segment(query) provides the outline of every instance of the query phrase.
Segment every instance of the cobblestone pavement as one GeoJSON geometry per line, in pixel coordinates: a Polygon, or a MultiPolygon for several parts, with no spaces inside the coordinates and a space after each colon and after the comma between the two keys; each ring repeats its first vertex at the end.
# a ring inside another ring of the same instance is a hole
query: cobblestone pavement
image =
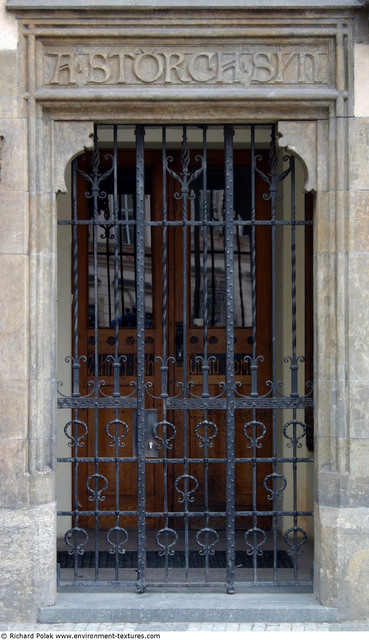
{"type": "MultiPolygon", "coordinates": [[[[369,620],[365,621],[349,621],[338,623],[314,623],[310,622],[292,623],[211,623],[207,622],[179,623],[156,623],[152,622],[147,624],[137,623],[77,623],[68,623],[47,625],[43,624],[28,624],[0,625],[0,632],[24,633],[33,632],[40,634],[49,632],[56,633],[66,632],[77,633],[132,633],[138,632],[148,634],[155,632],[219,632],[266,631],[289,631],[293,632],[306,631],[369,631],[369,620]]],[[[6,634],[8,639],[10,634],[6,634]]]]}

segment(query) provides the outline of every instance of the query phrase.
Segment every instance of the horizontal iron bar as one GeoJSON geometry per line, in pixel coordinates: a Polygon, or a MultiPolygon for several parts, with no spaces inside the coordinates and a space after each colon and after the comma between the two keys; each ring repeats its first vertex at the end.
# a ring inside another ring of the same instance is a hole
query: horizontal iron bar
{"type": "MultiPolygon", "coordinates": [[[[239,398],[235,397],[234,401],[235,409],[259,408],[268,409],[276,409],[280,408],[289,409],[302,409],[313,406],[313,397],[300,397],[266,398],[260,397],[256,398],[252,397],[239,398]]],[[[167,407],[171,409],[215,409],[226,410],[226,404],[225,399],[200,398],[182,399],[174,399],[168,398],[167,403],[167,407]]]]}
{"type": "MultiPolygon", "coordinates": [[[[313,222],[310,220],[234,220],[232,225],[236,227],[253,226],[306,226],[312,226],[313,222]]],[[[144,226],[152,226],[156,227],[169,226],[176,226],[181,227],[185,226],[192,227],[224,227],[226,223],[222,220],[211,220],[205,221],[188,220],[184,221],[168,221],[164,222],[160,221],[146,221],[144,226]]],[[[108,226],[112,226],[111,224],[105,223],[108,226]]]]}
{"type": "Polygon", "coordinates": [[[84,409],[92,408],[137,408],[137,398],[112,397],[103,397],[93,398],[95,397],[85,398],[71,396],[70,397],[60,398],[57,399],[57,405],[58,409],[73,408],[86,408],[84,409]]]}
{"type": "MultiPolygon", "coordinates": [[[[243,581],[238,582],[236,579],[236,588],[255,588],[259,587],[264,589],[268,588],[272,588],[276,589],[281,588],[292,588],[309,589],[313,590],[313,581],[281,581],[279,580],[275,582],[266,581],[248,582],[243,581]]],[[[147,587],[164,587],[166,586],[170,587],[199,587],[203,588],[224,587],[224,582],[214,581],[209,581],[204,583],[195,581],[183,582],[155,582],[147,581],[147,587]]],[[[242,568],[243,571],[252,571],[252,567],[242,568]]],[[[220,571],[216,568],[209,568],[209,571],[220,571]]],[[[173,568],[173,572],[178,570],[173,568]]]]}
{"type": "MultiPolygon", "coordinates": [[[[136,587],[136,581],[121,581],[123,580],[111,581],[97,579],[95,581],[79,579],[74,581],[63,580],[58,582],[58,586],[62,588],[66,587],[70,587],[79,588],[82,590],[88,587],[96,587],[96,583],[100,586],[112,587],[116,588],[121,587],[136,587]]],[[[126,571],[137,571],[133,568],[123,568],[119,567],[119,572],[126,571]]],[[[88,568],[94,571],[94,567],[88,568]]],[[[115,570],[115,567],[111,567],[111,569],[115,570]]],[[[62,572],[66,569],[61,569],[62,572]]]]}
{"type": "MultiPolygon", "coordinates": [[[[65,457],[57,458],[57,462],[69,463],[73,462],[84,463],[91,463],[95,462],[102,463],[137,463],[137,457],[98,457],[65,457]]],[[[223,458],[151,458],[149,457],[144,461],[148,464],[163,464],[164,461],[167,464],[182,464],[189,463],[193,464],[214,463],[225,463],[227,459],[223,458]]],[[[235,458],[235,463],[309,463],[314,462],[314,458],[286,457],[268,457],[264,458],[260,457],[256,458],[252,457],[253,458],[235,458]]]]}
{"type": "MultiPolygon", "coordinates": [[[[302,397],[264,398],[245,397],[241,399],[236,397],[234,401],[235,405],[235,409],[259,408],[270,409],[302,409],[313,406],[313,397],[300,396],[302,397]]],[[[83,409],[94,408],[137,408],[137,398],[113,397],[93,397],[85,398],[69,396],[57,399],[57,405],[58,409],[72,408],[79,408],[83,409]]],[[[213,409],[226,410],[226,402],[224,398],[220,399],[204,398],[200,398],[182,399],[167,399],[167,408],[188,410],[195,409],[213,409]]]]}
{"type": "MultiPolygon", "coordinates": [[[[237,589],[252,589],[263,588],[261,589],[272,588],[277,590],[280,588],[288,588],[296,590],[313,591],[313,581],[279,581],[275,582],[265,581],[248,582],[235,580],[237,589]]],[[[58,586],[62,588],[67,587],[76,587],[82,590],[88,587],[95,587],[98,583],[99,587],[109,587],[115,590],[120,587],[132,587],[136,586],[136,582],[119,580],[115,581],[110,581],[97,579],[96,581],[87,580],[71,581],[65,580],[59,581],[58,586]]],[[[204,589],[218,587],[224,589],[224,582],[217,581],[199,582],[192,581],[182,582],[160,582],[146,581],[146,587],[156,587],[199,588],[204,589]]],[[[119,568],[119,572],[124,572],[135,571],[135,568],[119,568]]],[[[214,572],[220,569],[213,568],[208,570],[214,572]]],[[[178,569],[173,568],[168,571],[178,571],[178,569]]],[[[252,568],[245,569],[242,570],[252,570],[252,568]]],[[[95,570],[92,566],[90,570],[95,570]]],[[[114,566],[110,568],[114,571],[114,566]]],[[[164,570],[163,566],[160,570],[164,570]]]]}
{"type": "MultiPolygon", "coordinates": [[[[225,227],[224,220],[195,221],[197,220],[175,221],[170,221],[145,221],[145,226],[150,227],[202,227],[225,227]]],[[[237,227],[250,226],[312,226],[313,222],[310,220],[234,220],[232,225],[237,227]]],[[[64,226],[89,226],[106,227],[111,228],[115,226],[136,226],[136,220],[115,220],[103,221],[90,219],[88,220],[61,220],[56,224],[64,226]]]]}
{"type": "MultiPolygon", "coordinates": [[[[270,582],[266,581],[248,582],[238,582],[236,578],[236,590],[243,589],[255,589],[260,588],[264,590],[271,588],[277,590],[281,588],[290,589],[307,592],[313,591],[313,581],[303,581],[299,582],[287,581],[270,582]]],[[[119,580],[115,581],[109,581],[97,579],[96,581],[87,580],[73,581],[66,581],[68,580],[59,581],[58,586],[61,588],[74,587],[83,590],[87,587],[95,587],[99,584],[99,590],[102,587],[108,588],[109,587],[113,590],[123,587],[135,587],[137,582],[119,580]]],[[[224,582],[215,581],[201,582],[174,582],[170,581],[166,582],[157,582],[147,581],[146,586],[150,588],[170,588],[198,588],[205,589],[218,587],[224,589],[224,582]]],[[[119,571],[136,571],[132,568],[120,568],[119,571]]],[[[215,568],[208,571],[220,571],[215,568]]],[[[168,571],[179,571],[173,568],[168,571]]]]}
{"type": "MultiPolygon", "coordinates": [[[[194,512],[190,511],[166,511],[164,512],[146,512],[146,518],[160,518],[164,517],[179,518],[190,517],[188,518],[207,517],[226,517],[226,512],[220,511],[198,511],[194,512]]],[[[69,511],[58,511],[56,515],[63,516],[81,516],[98,517],[115,516],[119,517],[128,516],[137,516],[137,511],[118,511],[108,510],[104,511],[94,510],[89,511],[81,510],[71,510],[69,511]]],[[[266,517],[309,516],[313,515],[313,511],[280,511],[276,510],[264,511],[239,511],[235,510],[235,516],[240,517],[252,517],[250,516],[266,517]]]]}

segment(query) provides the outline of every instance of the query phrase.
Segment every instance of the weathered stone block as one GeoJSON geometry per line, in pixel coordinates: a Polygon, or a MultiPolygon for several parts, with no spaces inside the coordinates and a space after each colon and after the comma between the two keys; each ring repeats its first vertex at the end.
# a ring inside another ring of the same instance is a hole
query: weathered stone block
{"type": "Polygon", "coordinates": [[[369,456],[369,438],[367,439],[358,439],[350,440],[349,446],[350,458],[350,475],[354,476],[361,478],[367,478],[369,484],[369,468],[368,464],[369,456]]]}
{"type": "Polygon", "coordinates": [[[369,163],[365,161],[363,163],[363,158],[367,158],[369,143],[369,122],[368,118],[356,118],[349,121],[349,175],[350,189],[351,191],[363,189],[367,191],[369,182],[369,163]]]}
{"type": "Polygon", "coordinates": [[[1,205],[0,228],[0,253],[9,254],[26,254],[28,246],[28,195],[26,192],[6,191],[0,190],[1,205]]]}
{"type": "MultiPolygon", "coordinates": [[[[332,444],[330,435],[320,436],[319,429],[320,424],[319,421],[315,427],[314,448],[314,458],[317,465],[319,469],[327,465],[328,467],[331,463],[331,446],[332,444]]],[[[328,415],[326,425],[328,431],[332,420],[332,416],[328,415]]]]}
{"type": "Polygon", "coordinates": [[[318,120],[317,123],[317,190],[318,193],[330,190],[329,189],[330,167],[330,163],[328,163],[326,154],[327,150],[327,142],[329,134],[329,126],[327,120],[318,120]]]}
{"type": "Polygon", "coordinates": [[[354,196],[353,219],[352,221],[353,225],[352,234],[353,238],[352,249],[353,251],[369,253],[369,191],[361,190],[363,191],[357,191],[354,196]]]}
{"type": "Polygon", "coordinates": [[[1,185],[5,190],[14,191],[26,191],[28,187],[27,158],[27,145],[28,141],[27,134],[27,120],[19,118],[9,118],[0,120],[0,133],[4,136],[3,145],[3,153],[1,177],[1,185]]]}
{"type": "Polygon", "coordinates": [[[0,118],[15,118],[19,116],[18,85],[17,73],[14,72],[17,67],[17,50],[0,50],[1,85],[0,106],[0,118]]]}
{"type": "Polygon", "coordinates": [[[55,514],[55,504],[47,504],[33,509],[0,509],[0,530],[0,620],[9,624],[13,622],[36,623],[39,606],[50,606],[55,602],[56,590],[55,514]]]}
{"type": "Polygon", "coordinates": [[[348,386],[349,408],[349,432],[350,438],[369,438],[369,414],[368,409],[369,387],[369,379],[360,381],[354,380],[349,380],[348,386]]]}
{"type": "Polygon", "coordinates": [[[314,254],[319,253],[324,253],[332,251],[333,247],[332,246],[334,239],[332,236],[332,217],[331,196],[330,192],[325,191],[316,193],[314,219],[314,254]]]}
{"type": "Polygon", "coordinates": [[[349,279],[348,303],[349,315],[348,340],[349,344],[349,361],[348,374],[350,379],[361,380],[367,380],[369,376],[369,268],[369,254],[363,253],[352,255],[348,257],[349,279]]]}
{"type": "Polygon", "coordinates": [[[27,256],[13,255],[0,255],[0,272],[2,276],[2,282],[7,285],[0,288],[0,334],[2,338],[0,345],[0,380],[26,380],[28,376],[28,262],[27,256]]]}
{"type": "Polygon", "coordinates": [[[355,116],[359,118],[362,117],[369,117],[369,94],[367,78],[367,63],[369,52],[369,44],[354,44],[354,67],[355,71],[354,75],[355,89],[355,116]]]}
{"type": "MultiPolygon", "coordinates": [[[[30,478],[29,486],[30,498],[30,504],[32,507],[44,504],[55,499],[55,475],[50,469],[38,473],[34,473],[30,478]]],[[[43,441],[42,446],[50,447],[50,443],[44,443],[43,441]]],[[[55,448],[53,442],[51,447],[55,448]]]]}
{"type": "Polygon", "coordinates": [[[320,506],[317,510],[317,528],[316,528],[320,568],[319,574],[316,581],[317,592],[322,604],[339,607],[341,619],[366,617],[369,609],[369,574],[367,570],[367,566],[369,555],[369,509],[360,507],[335,509],[331,507],[320,506]],[[320,594],[324,594],[323,599],[320,594]]]}
{"type": "Polygon", "coordinates": [[[1,486],[0,503],[0,507],[12,507],[18,509],[23,506],[27,506],[29,501],[28,494],[28,448],[26,440],[11,440],[3,444],[0,460],[0,482],[1,486]]]}
{"type": "Polygon", "coordinates": [[[314,416],[319,426],[318,434],[319,432],[319,437],[330,437],[331,433],[330,431],[331,413],[332,404],[333,404],[335,396],[335,383],[328,379],[324,379],[317,376],[314,381],[314,405],[315,403],[314,416]]]}
{"type": "Polygon", "coordinates": [[[0,381],[0,441],[6,441],[22,439],[26,437],[28,417],[28,387],[27,383],[18,381],[6,382],[0,381]]]}

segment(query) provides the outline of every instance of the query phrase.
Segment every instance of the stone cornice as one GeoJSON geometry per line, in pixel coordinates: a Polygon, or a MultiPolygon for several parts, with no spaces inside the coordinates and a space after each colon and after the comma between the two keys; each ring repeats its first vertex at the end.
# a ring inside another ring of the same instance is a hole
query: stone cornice
{"type": "Polygon", "coordinates": [[[363,6],[365,0],[210,0],[103,0],[7,0],[6,7],[10,10],[30,11],[47,10],[65,10],[69,11],[90,10],[165,10],[201,9],[210,10],[216,9],[229,10],[245,9],[256,10],[276,9],[301,10],[328,10],[357,9],[363,6]]]}

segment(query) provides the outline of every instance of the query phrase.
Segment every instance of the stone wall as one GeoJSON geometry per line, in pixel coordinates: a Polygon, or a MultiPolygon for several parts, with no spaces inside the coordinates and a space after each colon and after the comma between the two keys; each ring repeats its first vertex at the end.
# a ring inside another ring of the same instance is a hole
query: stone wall
{"type": "Polygon", "coordinates": [[[39,490],[39,481],[48,483],[52,473],[50,469],[38,468],[37,459],[40,437],[29,438],[29,397],[32,392],[29,343],[30,339],[30,275],[31,253],[29,229],[29,173],[27,148],[28,132],[26,101],[19,98],[19,79],[23,69],[23,61],[19,58],[18,43],[18,26],[15,17],[5,12],[5,0],[0,1],[0,57],[1,79],[0,114],[0,196],[1,206],[0,229],[0,269],[1,275],[0,298],[0,332],[1,336],[0,375],[0,438],[1,442],[0,475],[1,494],[0,499],[0,619],[8,621],[36,619],[38,601],[53,603],[55,595],[55,578],[49,567],[55,562],[55,545],[53,532],[55,515],[52,483],[47,491],[39,490]]]}
{"type": "Polygon", "coordinates": [[[366,80],[369,57],[367,18],[359,13],[359,2],[322,2],[319,13],[300,11],[297,15],[286,2],[282,23],[278,12],[246,10],[236,1],[229,12],[216,14],[211,32],[204,1],[196,28],[191,15],[148,12],[146,58],[130,49],[142,35],[142,19],[132,2],[128,21],[122,13],[111,14],[106,3],[101,17],[73,12],[73,4],[61,1],[58,25],[31,0],[9,0],[8,5],[20,8],[19,37],[16,17],[4,11],[4,0],[0,0],[0,57],[1,79],[0,112],[0,271],[1,347],[0,370],[0,436],[3,451],[0,461],[0,620],[35,621],[38,608],[55,602],[55,466],[56,193],[64,188],[64,170],[71,157],[88,145],[93,120],[129,121],[224,120],[238,122],[263,118],[277,122],[283,145],[302,157],[310,188],[316,191],[314,264],[315,268],[315,394],[316,453],[315,476],[316,529],[315,590],[320,603],[337,606],[343,618],[368,616],[369,584],[367,566],[369,551],[369,431],[368,416],[369,376],[369,97],[366,80]],[[95,39],[103,21],[113,37],[127,40],[127,47],[85,44],[85,67],[76,65],[78,37],[66,39],[67,29],[81,30],[95,39]],[[252,27],[264,43],[263,50],[256,47],[229,49],[232,38],[249,37],[252,27]],[[288,38],[301,29],[301,46],[291,50],[288,38]],[[150,39],[162,46],[160,58],[150,53],[150,39]],[[179,33],[186,36],[186,46],[178,50],[179,33]],[[253,73],[245,73],[246,60],[252,60],[253,73]],[[217,47],[218,40],[224,42],[223,59],[217,47]],[[277,48],[272,40],[282,29],[277,48]],[[27,5],[32,15],[21,13],[27,5]],[[163,32],[170,41],[163,46],[163,32]]]}

